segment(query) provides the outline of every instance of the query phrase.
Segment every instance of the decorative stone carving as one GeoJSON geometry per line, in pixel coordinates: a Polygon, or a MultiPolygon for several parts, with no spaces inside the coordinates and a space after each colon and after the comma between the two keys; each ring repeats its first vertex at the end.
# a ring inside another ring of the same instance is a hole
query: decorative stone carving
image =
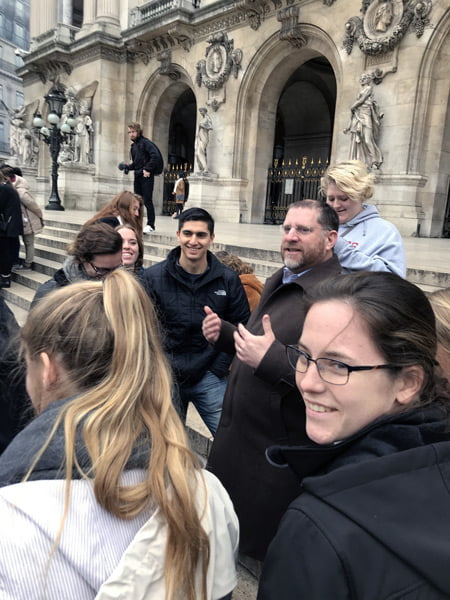
{"type": "Polygon", "coordinates": [[[94,122],[91,116],[93,101],[98,85],[98,81],[94,81],[77,91],[72,87],[65,90],[67,101],[63,107],[63,112],[61,118],[61,126],[71,117],[75,119],[74,135],[67,139],[63,145],[59,157],[59,163],[64,164],[71,162],[86,166],[94,163],[93,156],[94,126],[94,122]]]}
{"type": "Polygon", "coordinates": [[[160,75],[165,75],[174,81],[177,81],[181,76],[180,72],[172,62],[172,52],[170,49],[166,49],[157,54],[157,59],[161,64],[159,71],[160,75]]]}
{"type": "Polygon", "coordinates": [[[131,60],[135,61],[139,59],[146,65],[147,65],[154,54],[154,51],[150,43],[137,39],[133,39],[126,43],[127,52],[131,60]]]}
{"type": "Polygon", "coordinates": [[[178,23],[172,27],[168,30],[168,34],[186,51],[189,52],[194,43],[194,37],[192,28],[182,24],[178,23]]]}
{"type": "MultiPolygon", "coordinates": [[[[250,27],[254,30],[258,30],[264,20],[266,15],[270,11],[268,4],[265,0],[241,0],[238,5],[244,12],[250,24],[250,27]]],[[[274,2],[275,5],[278,4],[281,6],[281,0],[277,1],[279,2],[274,2]]]]}
{"type": "Polygon", "coordinates": [[[39,99],[33,102],[15,109],[11,109],[1,100],[3,105],[10,117],[10,151],[12,156],[20,167],[25,166],[31,167],[36,165],[39,151],[39,140],[32,127],[32,121],[35,114],[39,108],[39,99]]]}
{"type": "Polygon", "coordinates": [[[178,24],[171,27],[164,33],[148,41],[133,39],[125,43],[129,59],[133,61],[141,60],[146,66],[152,57],[156,55],[172,48],[177,45],[181,45],[185,51],[189,51],[193,44],[194,40],[191,28],[178,24]]]}
{"type": "Polygon", "coordinates": [[[364,55],[376,55],[385,53],[395,48],[400,42],[412,24],[418,38],[422,35],[425,27],[429,22],[428,16],[432,7],[432,0],[411,0],[406,6],[402,0],[363,0],[361,11],[363,15],[363,20],[355,16],[350,18],[345,25],[346,33],[343,45],[349,55],[352,51],[355,39],[364,55]]]}
{"type": "Polygon", "coordinates": [[[200,107],[199,111],[202,116],[198,126],[197,136],[195,142],[195,151],[196,171],[200,174],[208,175],[207,152],[207,147],[209,143],[209,137],[210,133],[213,129],[212,121],[205,107],[200,107]]]}
{"type": "Polygon", "coordinates": [[[61,60],[55,58],[55,59],[48,60],[41,62],[26,63],[30,70],[36,73],[44,84],[48,81],[54,82],[59,76],[63,72],[70,76],[73,68],[69,61],[61,60]]]}
{"type": "Polygon", "coordinates": [[[358,159],[365,163],[369,169],[379,169],[383,161],[383,156],[377,144],[378,141],[383,113],[380,112],[372,91],[372,75],[368,73],[363,73],[360,78],[361,86],[360,91],[356,100],[351,107],[351,117],[350,122],[344,133],[351,135],[349,159],[358,159]]]}
{"type": "Polygon", "coordinates": [[[196,66],[197,71],[196,80],[198,86],[204,85],[209,90],[213,90],[222,88],[228,79],[231,73],[237,78],[241,65],[243,55],[241,49],[234,49],[234,41],[228,39],[227,32],[224,31],[213,34],[207,41],[209,45],[205,51],[206,59],[199,61],[196,66]]]}
{"type": "Polygon", "coordinates": [[[277,19],[281,24],[281,30],[279,34],[279,39],[288,41],[292,45],[297,48],[301,48],[307,43],[307,39],[302,32],[298,22],[299,12],[299,7],[291,5],[286,8],[278,10],[277,19]]]}

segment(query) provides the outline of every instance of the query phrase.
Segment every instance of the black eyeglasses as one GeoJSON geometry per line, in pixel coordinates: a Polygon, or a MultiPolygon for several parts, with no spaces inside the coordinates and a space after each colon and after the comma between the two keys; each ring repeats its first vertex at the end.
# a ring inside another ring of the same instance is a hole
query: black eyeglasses
{"type": "Polygon", "coordinates": [[[296,346],[288,345],[286,348],[289,364],[299,373],[306,373],[311,362],[315,364],[319,375],[323,381],[335,385],[344,385],[348,382],[350,373],[356,371],[369,371],[379,369],[400,369],[401,367],[390,364],[386,364],[367,366],[351,366],[337,360],[326,358],[320,358],[314,359],[305,352],[296,346]]]}
{"type": "Polygon", "coordinates": [[[121,267],[123,265],[121,264],[111,268],[96,267],[92,262],[88,261],[88,263],[94,271],[96,275],[97,278],[103,278],[107,276],[108,274],[121,267]]]}

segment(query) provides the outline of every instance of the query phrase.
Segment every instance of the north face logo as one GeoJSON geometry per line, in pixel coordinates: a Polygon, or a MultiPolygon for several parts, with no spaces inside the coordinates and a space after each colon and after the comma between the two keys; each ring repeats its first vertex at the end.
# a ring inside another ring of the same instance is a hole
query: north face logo
{"type": "Polygon", "coordinates": [[[219,289],[214,292],[215,294],[221,296],[225,296],[227,295],[225,290],[223,289],[219,289]]]}

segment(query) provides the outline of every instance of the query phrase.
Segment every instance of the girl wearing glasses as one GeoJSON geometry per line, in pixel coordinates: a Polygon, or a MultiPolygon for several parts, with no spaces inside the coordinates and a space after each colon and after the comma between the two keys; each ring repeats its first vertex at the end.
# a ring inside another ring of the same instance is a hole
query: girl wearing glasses
{"type": "Polygon", "coordinates": [[[203,471],[189,446],[187,436],[171,400],[172,378],[160,341],[156,312],[138,280],[121,268],[101,282],[89,281],[63,287],[43,299],[30,313],[21,334],[27,369],[26,386],[37,416],[10,444],[0,458],[0,515],[3,529],[0,538],[0,587],[2,600],[84,600],[122,598],[150,598],[170,600],[214,600],[227,597],[236,583],[234,556],[238,542],[238,525],[231,501],[217,478],[203,471]]]}
{"type": "Polygon", "coordinates": [[[450,390],[435,361],[436,345],[435,319],[429,301],[419,288],[393,274],[363,272],[326,280],[315,289],[310,299],[302,334],[297,346],[288,347],[287,351],[306,409],[306,432],[312,443],[306,447],[271,447],[266,454],[273,466],[292,468],[301,482],[302,493],[290,506],[268,551],[260,584],[258,600],[293,599],[323,600],[409,598],[437,599],[450,597],[450,539],[448,535],[450,520],[450,390]]]}
{"type": "Polygon", "coordinates": [[[51,291],[79,281],[88,280],[101,280],[114,270],[122,266],[122,249],[123,241],[121,235],[106,223],[95,223],[83,227],[76,237],[74,241],[69,244],[67,249],[68,255],[62,267],[56,271],[51,279],[40,285],[32,302],[32,307],[44,296],[51,291]]]}

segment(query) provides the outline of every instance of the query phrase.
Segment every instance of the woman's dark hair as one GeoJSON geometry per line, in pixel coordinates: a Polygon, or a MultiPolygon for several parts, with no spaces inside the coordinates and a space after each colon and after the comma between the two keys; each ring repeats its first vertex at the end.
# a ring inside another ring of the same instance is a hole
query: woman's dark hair
{"type": "Polygon", "coordinates": [[[306,298],[306,312],[314,304],[321,301],[336,300],[344,301],[352,306],[365,323],[376,346],[383,356],[386,362],[401,367],[416,365],[422,366],[424,373],[424,381],[420,396],[420,403],[431,403],[439,393],[436,388],[438,381],[441,389],[441,381],[435,370],[436,365],[435,356],[437,344],[435,320],[433,310],[428,299],[423,291],[413,284],[395,274],[384,272],[359,272],[354,274],[336,276],[325,280],[317,285],[306,298]]]}
{"type": "Polygon", "coordinates": [[[206,223],[210,234],[213,235],[214,233],[214,220],[210,213],[204,209],[196,207],[191,208],[186,210],[181,213],[178,219],[179,222],[178,231],[181,231],[182,227],[183,227],[185,222],[190,221],[202,221],[206,223]]]}
{"type": "Polygon", "coordinates": [[[106,223],[95,223],[83,227],[76,237],[74,241],[69,244],[67,248],[67,253],[75,258],[75,260],[81,264],[91,261],[95,255],[115,254],[121,251],[122,247],[122,238],[119,233],[106,223]]]}

